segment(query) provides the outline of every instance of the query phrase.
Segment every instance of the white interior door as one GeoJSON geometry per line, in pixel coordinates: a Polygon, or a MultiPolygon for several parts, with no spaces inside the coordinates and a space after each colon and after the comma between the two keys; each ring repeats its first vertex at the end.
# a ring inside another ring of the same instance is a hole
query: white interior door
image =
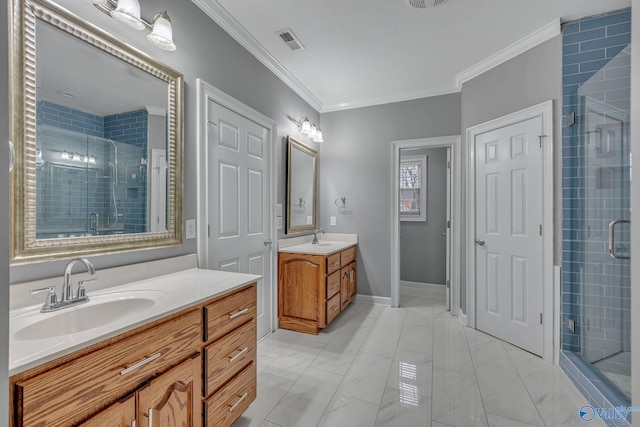
{"type": "Polygon", "coordinates": [[[476,316],[477,328],[538,355],[543,355],[543,262],[542,149],[539,144],[542,127],[542,117],[537,117],[477,135],[475,141],[476,255],[476,316]]]}
{"type": "Polygon", "coordinates": [[[272,305],[271,260],[272,254],[270,230],[270,217],[269,131],[256,123],[210,100],[208,110],[208,169],[209,183],[208,206],[210,234],[208,240],[208,266],[213,269],[262,275],[257,285],[257,318],[258,339],[271,331],[272,305]]]}

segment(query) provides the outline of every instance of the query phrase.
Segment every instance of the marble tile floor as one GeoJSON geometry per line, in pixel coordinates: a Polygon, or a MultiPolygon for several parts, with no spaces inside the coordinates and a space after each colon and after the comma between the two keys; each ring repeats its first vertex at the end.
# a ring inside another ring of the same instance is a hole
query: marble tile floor
{"type": "MultiPolygon", "coordinates": [[[[317,336],[279,329],[258,344],[258,381],[257,399],[232,427],[312,427],[321,426],[342,427],[391,426],[395,427],[560,426],[584,426],[577,409],[587,403],[560,368],[522,350],[481,332],[465,327],[445,309],[444,294],[436,291],[402,288],[400,309],[354,302],[317,336]]],[[[603,426],[597,418],[590,425],[603,426]]]]}

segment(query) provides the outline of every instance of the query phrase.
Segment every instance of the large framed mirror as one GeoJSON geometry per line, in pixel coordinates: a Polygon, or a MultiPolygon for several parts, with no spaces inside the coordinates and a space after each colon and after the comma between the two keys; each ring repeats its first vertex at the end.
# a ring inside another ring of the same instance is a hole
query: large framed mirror
{"type": "Polygon", "coordinates": [[[178,245],[182,243],[183,113],[183,75],[48,0],[11,0],[10,91],[10,134],[16,150],[14,169],[11,176],[12,229],[11,238],[11,263],[15,264],[60,259],[80,255],[95,255],[178,245]]]}
{"type": "Polygon", "coordinates": [[[292,137],[288,135],[287,200],[287,207],[286,230],[287,234],[300,233],[314,231],[317,227],[317,167],[318,155],[316,151],[306,146],[292,137]]]}

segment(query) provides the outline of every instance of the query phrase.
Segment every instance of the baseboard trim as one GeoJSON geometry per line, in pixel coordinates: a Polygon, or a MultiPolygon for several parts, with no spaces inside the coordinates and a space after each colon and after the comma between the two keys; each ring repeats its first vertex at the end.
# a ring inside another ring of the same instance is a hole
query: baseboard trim
{"type": "Polygon", "coordinates": [[[400,280],[400,287],[415,289],[425,289],[435,291],[440,291],[444,293],[446,289],[444,284],[438,284],[418,282],[406,281],[400,280]]]}
{"type": "Polygon", "coordinates": [[[377,305],[381,305],[390,306],[391,304],[391,297],[383,297],[357,294],[356,297],[355,302],[371,304],[377,305]]]}
{"type": "Polygon", "coordinates": [[[467,315],[463,313],[460,311],[458,315],[459,320],[462,325],[464,326],[468,326],[467,319],[467,315]]]}

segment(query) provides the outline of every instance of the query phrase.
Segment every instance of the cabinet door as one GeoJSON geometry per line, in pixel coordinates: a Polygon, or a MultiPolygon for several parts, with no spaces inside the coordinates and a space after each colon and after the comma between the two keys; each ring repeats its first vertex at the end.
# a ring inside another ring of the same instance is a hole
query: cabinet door
{"type": "Polygon", "coordinates": [[[134,427],[136,414],[135,407],[135,395],[133,394],[128,397],[120,401],[113,404],[106,409],[79,425],[79,427],[134,427]]]}
{"type": "Polygon", "coordinates": [[[357,291],[356,269],[356,263],[354,262],[350,264],[349,289],[349,302],[350,302],[356,297],[357,291]]]}
{"type": "Polygon", "coordinates": [[[138,391],[138,409],[137,413],[138,427],[200,427],[202,423],[201,401],[200,397],[201,389],[201,358],[198,354],[151,381],[147,387],[138,391]]]}
{"type": "Polygon", "coordinates": [[[341,269],[341,309],[344,309],[348,305],[349,301],[349,289],[350,267],[346,266],[341,269]]]}

